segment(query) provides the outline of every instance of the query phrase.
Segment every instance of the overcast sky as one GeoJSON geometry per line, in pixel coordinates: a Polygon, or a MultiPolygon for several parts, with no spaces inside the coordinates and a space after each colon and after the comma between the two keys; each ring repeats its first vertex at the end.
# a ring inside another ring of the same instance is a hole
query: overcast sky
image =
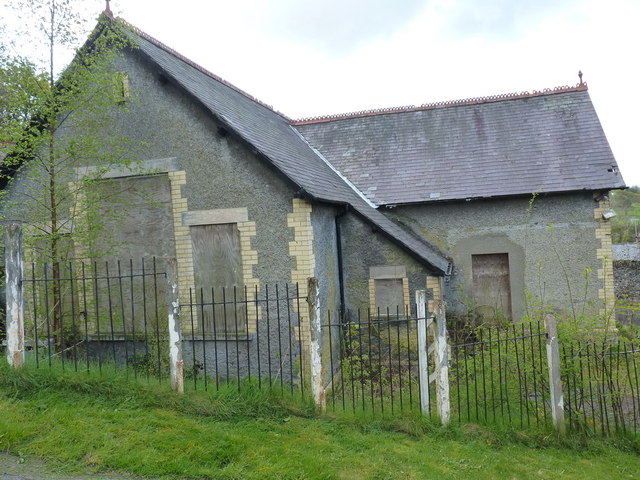
{"type": "MultiPolygon", "coordinates": [[[[640,80],[640,63],[636,57],[640,44],[640,0],[367,0],[323,0],[315,3],[298,0],[240,0],[230,1],[194,0],[111,0],[113,12],[218,75],[293,118],[297,118],[391,106],[411,105],[505,93],[537,90],[578,83],[578,71],[582,69],[593,102],[627,184],[640,184],[640,162],[636,139],[639,134],[640,95],[636,94],[635,81],[640,80]]],[[[86,4],[93,15],[104,8],[104,0],[75,0],[86,4]]]]}

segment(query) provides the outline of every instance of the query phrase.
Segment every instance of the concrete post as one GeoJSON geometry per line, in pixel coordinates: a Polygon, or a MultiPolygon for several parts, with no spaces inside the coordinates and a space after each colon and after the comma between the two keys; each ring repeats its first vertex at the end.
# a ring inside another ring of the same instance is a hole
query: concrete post
{"type": "Polygon", "coordinates": [[[170,258],[167,263],[168,297],[168,320],[170,369],[171,385],[172,389],[180,393],[184,393],[184,367],[182,353],[180,315],[180,306],[177,273],[177,262],[175,258],[170,258]]]}
{"type": "Polygon", "coordinates": [[[420,400],[420,407],[422,415],[429,415],[430,411],[429,398],[429,379],[428,362],[427,317],[426,304],[427,304],[426,291],[422,290],[416,290],[415,295],[417,310],[418,351],[419,386],[420,400]]]}
{"type": "Polygon", "coordinates": [[[555,429],[561,433],[565,432],[563,393],[560,369],[560,360],[559,347],[555,317],[549,314],[545,316],[546,344],[547,358],[549,373],[550,397],[552,420],[555,429]]]}
{"type": "Polygon", "coordinates": [[[322,338],[318,279],[311,276],[308,280],[308,297],[310,333],[310,354],[311,376],[311,383],[313,395],[316,407],[322,412],[326,410],[326,393],[323,386],[322,371],[321,338],[322,338]]]}
{"type": "Polygon", "coordinates": [[[6,283],[6,325],[7,357],[8,363],[16,369],[22,367],[24,363],[24,304],[22,283],[23,273],[22,246],[21,248],[22,231],[20,224],[12,223],[5,226],[5,261],[6,283]]]}
{"type": "Polygon", "coordinates": [[[436,301],[435,315],[436,329],[435,363],[436,383],[436,398],[439,418],[444,426],[450,423],[450,400],[448,371],[449,361],[446,324],[445,307],[444,301],[441,299],[436,301]]]}

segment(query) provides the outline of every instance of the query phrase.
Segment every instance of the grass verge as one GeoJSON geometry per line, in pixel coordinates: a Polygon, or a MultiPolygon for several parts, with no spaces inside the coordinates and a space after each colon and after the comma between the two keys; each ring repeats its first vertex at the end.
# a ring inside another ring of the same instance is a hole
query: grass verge
{"type": "Polygon", "coordinates": [[[46,458],[66,472],[117,471],[159,478],[263,479],[446,479],[466,476],[479,479],[505,478],[616,479],[636,478],[640,469],[640,445],[637,438],[604,439],[568,436],[563,438],[545,430],[529,431],[502,430],[469,425],[444,428],[411,414],[385,419],[376,419],[361,415],[336,414],[316,416],[310,403],[298,399],[258,390],[247,383],[239,393],[235,388],[224,388],[217,392],[189,392],[183,396],[172,393],[166,385],[142,384],[126,377],[122,372],[103,371],[102,375],[36,369],[29,366],[16,373],[0,362],[0,450],[46,458]]]}

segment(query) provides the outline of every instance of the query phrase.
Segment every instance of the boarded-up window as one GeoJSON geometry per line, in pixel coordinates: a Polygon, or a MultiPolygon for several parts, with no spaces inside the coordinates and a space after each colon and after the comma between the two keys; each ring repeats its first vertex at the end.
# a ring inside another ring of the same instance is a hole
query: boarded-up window
{"type": "Polygon", "coordinates": [[[98,305],[91,305],[87,314],[91,320],[98,310],[100,325],[113,325],[114,332],[125,333],[141,332],[154,328],[163,329],[166,322],[166,281],[161,273],[166,271],[166,258],[175,257],[174,231],[170,182],[168,175],[161,174],[145,176],[116,178],[101,180],[92,189],[101,206],[93,216],[93,220],[100,228],[99,235],[89,238],[89,244],[85,246],[95,263],[88,274],[102,278],[93,285],[96,289],[97,301],[89,300],[98,305]],[[144,262],[144,274],[159,273],[157,277],[141,277],[144,262]],[[102,279],[112,277],[109,281],[102,279]],[[133,274],[133,278],[125,276],[133,274]]]}
{"type": "Polygon", "coordinates": [[[137,261],[144,257],[170,258],[175,256],[173,222],[170,182],[167,175],[155,175],[151,176],[118,178],[100,181],[94,188],[103,206],[99,211],[94,221],[102,223],[102,231],[94,246],[99,258],[109,257],[113,259],[127,260],[131,258],[137,261]]]}
{"type": "Polygon", "coordinates": [[[403,282],[401,278],[395,278],[393,279],[375,279],[375,291],[376,309],[380,311],[381,314],[386,313],[388,308],[390,314],[395,314],[397,310],[402,313],[404,307],[403,282]]]}
{"type": "Polygon", "coordinates": [[[240,241],[240,235],[236,223],[228,224],[204,225],[196,225],[190,227],[193,250],[194,276],[198,302],[203,304],[199,312],[201,316],[200,320],[206,334],[211,335],[225,332],[229,334],[237,332],[244,332],[246,323],[243,286],[240,241]]]}
{"type": "Polygon", "coordinates": [[[498,319],[502,318],[511,319],[511,295],[509,265],[509,258],[507,253],[498,253],[496,254],[484,254],[472,255],[473,298],[477,313],[487,318],[498,319]]]}

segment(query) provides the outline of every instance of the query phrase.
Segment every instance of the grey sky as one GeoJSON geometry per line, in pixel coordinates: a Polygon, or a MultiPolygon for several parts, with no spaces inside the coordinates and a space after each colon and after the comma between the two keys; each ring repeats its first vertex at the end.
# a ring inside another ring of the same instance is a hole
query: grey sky
{"type": "Polygon", "coordinates": [[[302,2],[298,0],[275,0],[271,2],[261,2],[261,19],[258,26],[265,34],[295,42],[336,55],[343,55],[351,52],[362,44],[375,40],[392,36],[402,29],[426,7],[428,0],[325,0],[321,2],[302,2]]]}

